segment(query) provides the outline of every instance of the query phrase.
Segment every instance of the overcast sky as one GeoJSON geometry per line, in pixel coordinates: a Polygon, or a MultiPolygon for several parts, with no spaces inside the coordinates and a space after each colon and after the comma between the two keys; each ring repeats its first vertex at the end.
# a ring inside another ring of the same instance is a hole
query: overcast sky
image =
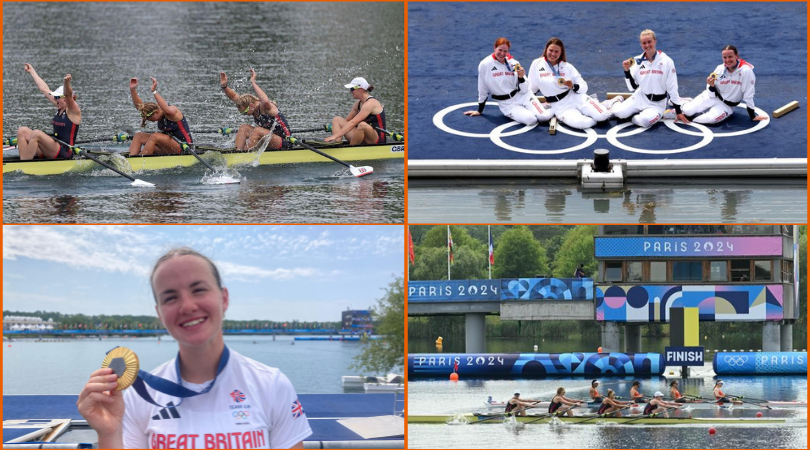
{"type": "Polygon", "coordinates": [[[375,305],[389,283],[404,272],[404,228],[400,226],[351,225],[347,226],[287,226],[111,225],[87,226],[5,225],[3,229],[3,309],[15,311],[51,311],[72,314],[156,315],[148,279],[153,263],[166,251],[177,246],[189,246],[215,260],[232,301],[225,317],[234,320],[264,320],[339,321],[341,311],[347,309],[366,309],[375,305]]]}

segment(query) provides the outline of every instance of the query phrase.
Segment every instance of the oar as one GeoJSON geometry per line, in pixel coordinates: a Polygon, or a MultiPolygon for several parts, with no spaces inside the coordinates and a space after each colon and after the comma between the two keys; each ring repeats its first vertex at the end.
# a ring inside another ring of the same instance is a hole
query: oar
{"type": "Polygon", "coordinates": [[[191,146],[184,142],[178,139],[176,136],[166,133],[167,136],[169,136],[177,142],[181,146],[182,150],[186,150],[190,152],[194,156],[204,165],[213,172],[217,171],[208,163],[199,156],[192,148],[193,144],[191,146]]]}
{"type": "Polygon", "coordinates": [[[225,128],[210,129],[196,130],[192,130],[192,133],[207,134],[221,134],[227,136],[237,131],[230,127],[223,127],[225,128]]]}
{"type": "Polygon", "coordinates": [[[356,167],[336,158],[321,151],[297,138],[290,136],[286,136],[285,139],[292,144],[296,144],[315,152],[325,157],[341,164],[349,168],[350,172],[356,177],[360,177],[372,174],[374,169],[370,166],[366,166],[356,167]]]}
{"type": "Polygon", "coordinates": [[[387,130],[375,126],[374,128],[378,131],[382,132],[398,141],[402,141],[404,140],[404,136],[402,134],[391,132],[387,130]]]}
{"type": "MultiPolygon", "coordinates": [[[[498,418],[502,418],[507,416],[507,414],[506,413],[502,413],[486,419],[474,422],[471,424],[475,424],[484,422],[498,418]]],[[[528,406],[530,407],[526,407],[523,411],[527,411],[527,410],[535,408],[537,406],[528,406]]],[[[509,415],[514,415],[511,413],[509,413],[509,415]]]]}
{"type": "Polygon", "coordinates": [[[111,137],[95,138],[83,141],[76,142],[76,145],[90,143],[94,143],[110,141],[117,142],[125,142],[132,139],[132,136],[125,133],[120,133],[111,137]]]}
{"type": "Polygon", "coordinates": [[[614,414],[614,413],[631,407],[632,405],[633,404],[629,404],[615,411],[609,412],[610,413],[598,414],[596,415],[580,421],[574,422],[571,424],[579,424],[583,423],[599,418],[604,418],[609,414],[614,414]]]}
{"type": "Polygon", "coordinates": [[[648,418],[652,417],[658,414],[665,413],[672,411],[676,409],[679,409],[679,407],[671,407],[664,410],[664,411],[660,413],[650,414],[643,414],[640,416],[632,419],[622,423],[625,425],[631,423],[632,423],[641,419],[648,418]]]}
{"type": "Polygon", "coordinates": [[[18,142],[18,138],[14,137],[15,138],[9,138],[3,139],[3,145],[8,146],[16,146],[18,142]]]}
{"type": "Polygon", "coordinates": [[[744,401],[743,396],[731,396],[733,397],[737,400],[745,404],[745,403],[754,405],[763,408],[771,410],[773,409],[772,407],[767,405],[760,402],[750,401],[754,399],[749,400],[745,400],[744,401]]]}
{"type": "Polygon", "coordinates": [[[324,125],[318,128],[305,129],[301,130],[294,130],[290,132],[293,134],[297,134],[309,132],[321,132],[319,131],[327,132],[331,132],[331,124],[327,125],[324,125]]]}
{"type": "Polygon", "coordinates": [[[58,139],[52,138],[56,141],[70,148],[78,155],[80,154],[87,158],[92,160],[97,163],[132,181],[131,186],[142,187],[155,187],[155,184],[150,183],[139,179],[136,179],[129,175],[122,172],[110,165],[100,160],[78,147],[70,145],[58,139]]]}

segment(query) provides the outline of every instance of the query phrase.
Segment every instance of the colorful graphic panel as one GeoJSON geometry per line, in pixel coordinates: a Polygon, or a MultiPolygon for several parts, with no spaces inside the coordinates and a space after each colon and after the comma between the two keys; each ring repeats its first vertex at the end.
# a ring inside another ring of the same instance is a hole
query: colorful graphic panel
{"type": "Polygon", "coordinates": [[[753,256],[782,256],[782,236],[720,236],[698,237],[660,237],[636,236],[638,237],[596,237],[594,244],[595,258],[602,258],[693,257],[753,256]]]}
{"type": "Polygon", "coordinates": [[[596,321],[631,322],[669,322],[669,309],[673,307],[698,307],[700,321],[778,321],[784,319],[783,308],[783,285],[753,285],[749,286],[729,285],[672,285],[668,286],[650,285],[638,285],[632,286],[615,285],[596,287],[596,321]]]}
{"type": "Polygon", "coordinates": [[[713,369],[718,374],[746,375],[751,374],[807,374],[807,352],[717,352],[713,361],[713,369]]]}
{"type": "Polygon", "coordinates": [[[593,280],[588,278],[574,279],[542,278],[521,278],[517,279],[501,279],[501,286],[502,300],[536,300],[540,299],[559,300],[593,300],[593,280]]]}

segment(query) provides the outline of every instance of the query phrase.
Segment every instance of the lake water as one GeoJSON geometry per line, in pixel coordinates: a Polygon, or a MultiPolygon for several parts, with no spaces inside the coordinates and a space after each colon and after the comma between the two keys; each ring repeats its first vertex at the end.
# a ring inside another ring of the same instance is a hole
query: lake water
{"type": "MultiPolygon", "coordinates": [[[[130,100],[129,78],[140,79],[139,94],[143,100],[151,100],[149,76],[157,77],[161,95],[184,112],[192,131],[238,126],[248,121],[219,90],[219,71],[227,72],[230,85],[239,93],[252,93],[249,68],[256,68],[258,85],[279,105],[294,131],[315,128],[331,122],[332,116],[347,115],[354,102],[344,85],[357,76],[364,76],[375,88],[373,94],[384,104],[389,131],[404,131],[404,4],[400,2],[360,3],[329,2],[115,3],[34,3],[22,2],[3,5],[3,137],[14,137],[19,126],[49,130],[54,108],[37,90],[22,65],[29,62],[54,90],[70,72],[83,116],[78,141],[87,140],[139,129],[140,119],[130,100]]],[[[4,223],[251,223],[262,222],[307,223],[404,223],[404,165],[402,159],[356,163],[374,167],[374,174],[361,180],[347,175],[344,167],[332,162],[238,169],[246,180],[240,185],[202,185],[203,170],[200,166],[135,176],[158,185],[158,189],[131,188],[127,180],[111,173],[45,177],[10,175],[3,178],[4,223]]],[[[229,147],[234,139],[210,134],[195,134],[195,142],[229,147]]],[[[326,133],[304,133],[305,138],[325,138],[326,133]]]]}
{"type": "MultiPolygon", "coordinates": [[[[70,340],[63,342],[37,342],[22,340],[3,343],[3,394],[78,394],[93,371],[100,367],[106,353],[117,345],[129,348],[138,355],[141,369],[149,371],[177,356],[178,344],[170,337],[165,336],[159,341],[155,338],[122,338],[70,340]]],[[[355,370],[349,370],[353,358],[360,353],[361,345],[356,342],[318,341],[293,341],[293,336],[278,336],[274,342],[271,336],[225,336],[225,343],[231,349],[268,366],[279,368],[291,381],[299,394],[338,394],[344,392],[341,377],[345,375],[362,375],[355,370]]]]}

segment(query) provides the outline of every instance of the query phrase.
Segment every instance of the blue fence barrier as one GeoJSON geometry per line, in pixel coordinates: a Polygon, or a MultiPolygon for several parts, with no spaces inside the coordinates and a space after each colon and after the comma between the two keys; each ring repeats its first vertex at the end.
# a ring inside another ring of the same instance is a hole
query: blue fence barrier
{"type": "Polygon", "coordinates": [[[714,355],[713,366],[715,373],[725,375],[772,374],[807,374],[807,352],[719,352],[714,355]]]}

